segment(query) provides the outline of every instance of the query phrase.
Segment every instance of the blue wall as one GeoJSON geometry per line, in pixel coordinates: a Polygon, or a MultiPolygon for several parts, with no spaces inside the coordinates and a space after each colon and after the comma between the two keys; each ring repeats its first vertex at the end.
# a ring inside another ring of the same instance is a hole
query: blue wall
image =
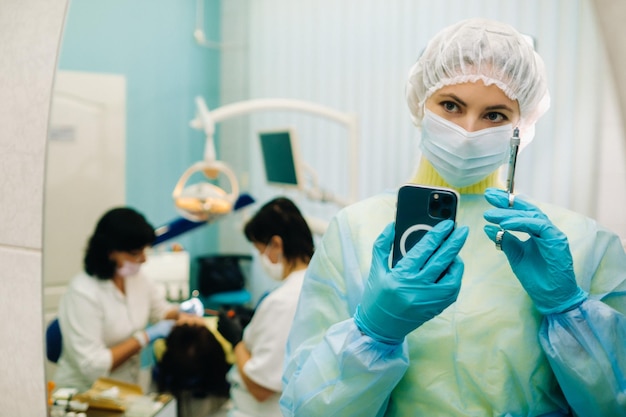
{"type": "MultiPolygon", "coordinates": [[[[103,1],[71,0],[60,55],[59,69],[66,70],[121,74],[126,76],[127,85],[126,172],[126,204],[140,210],[156,228],[179,216],[173,206],[171,194],[178,179],[187,167],[203,157],[204,135],[188,126],[195,113],[194,97],[198,95],[204,96],[210,109],[217,107],[219,102],[219,51],[197,45],[193,37],[196,19],[196,0],[111,0],[103,1]]],[[[208,224],[177,239],[193,255],[215,252],[216,248],[216,228],[208,224]]],[[[205,1],[204,29],[207,39],[219,40],[220,6],[219,1],[205,1]]]]}

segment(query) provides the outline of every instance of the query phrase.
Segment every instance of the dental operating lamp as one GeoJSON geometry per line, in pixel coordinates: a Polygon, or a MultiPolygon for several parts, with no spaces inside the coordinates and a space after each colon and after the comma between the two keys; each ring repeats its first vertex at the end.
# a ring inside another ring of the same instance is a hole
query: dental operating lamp
{"type": "MultiPolygon", "coordinates": [[[[217,160],[214,141],[215,124],[230,118],[260,111],[279,110],[288,110],[309,113],[329,119],[345,126],[348,131],[348,151],[349,187],[350,191],[348,199],[341,199],[323,190],[319,187],[315,170],[303,163],[303,168],[311,179],[311,185],[301,190],[312,200],[335,203],[341,207],[356,200],[358,192],[358,167],[357,163],[358,149],[358,129],[356,116],[316,104],[299,100],[275,98],[271,99],[257,99],[233,103],[210,111],[202,97],[196,97],[196,116],[190,123],[191,127],[203,131],[205,135],[205,145],[203,159],[190,166],[179,179],[172,194],[175,206],[181,217],[173,220],[155,229],[156,237],[155,245],[159,244],[203,225],[210,223],[231,212],[251,204],[255,201],[249,194],[240,194],[237,178],[231,168],[226,163],[217,160]],[[214,183],[220,176],[225,178],[230,185],[230,192],[214,183]],[[205,180],[188,185],[187,183],[194,174],[201,174],[205,180]]],[[[311,225],[321,232],[324,228],[317,219],[311,219],[311,225]]]]}

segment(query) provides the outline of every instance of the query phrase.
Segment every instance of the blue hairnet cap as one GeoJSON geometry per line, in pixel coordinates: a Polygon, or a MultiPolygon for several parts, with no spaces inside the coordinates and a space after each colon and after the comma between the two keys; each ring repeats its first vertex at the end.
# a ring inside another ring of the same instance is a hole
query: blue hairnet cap
{"type": "Polygon", "coordinates": [[[418,126],[423,118],[425,102],[434,92],[445,86],[482,80],[485,85],[495,84],[512,100],[516,100],[520,108],[520,127],[521,147],[534,138],[534,124],[549,108],[550,100],[547,84],[547,77],[543,61],[535,51],[530,40],[511,26],[500,22],[481,18],[474,18],[461,21],[442,30],[431,39],[421,56],[410,70],[406,90],[407,101],[414,123],[418,126]]]}

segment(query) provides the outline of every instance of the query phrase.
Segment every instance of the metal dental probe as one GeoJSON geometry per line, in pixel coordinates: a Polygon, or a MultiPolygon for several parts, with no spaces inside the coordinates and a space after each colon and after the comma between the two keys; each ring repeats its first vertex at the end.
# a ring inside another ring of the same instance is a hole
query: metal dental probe
{"type": "Polygon", "coordinates": [[[519,132],[519,128],[515,127],[513,133],[513,135],[510,140],[510,150],[508,168],[507,180],[506,185],[508,196],[509,203],[509,207],[512,207],[514,202],[514,197],[513,193],[514,189],[514,178],[517,158],[520,142],[519,132]]]}

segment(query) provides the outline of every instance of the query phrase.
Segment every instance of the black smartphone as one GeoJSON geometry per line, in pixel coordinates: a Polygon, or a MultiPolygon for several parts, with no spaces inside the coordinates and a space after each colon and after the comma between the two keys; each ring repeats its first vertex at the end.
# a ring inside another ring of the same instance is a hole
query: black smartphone
{"type": "Polygon", "coordinates": [[[395,234],[392,252],[391,267],[395,266],[398,261],[432,228],[441,221],[449,219],[456,221],[456,215],[458,207],[459,195],[455,190],[441,187],[435,187],[412,184],[401,186],[398,192],[395,229],[395,234]]]}

